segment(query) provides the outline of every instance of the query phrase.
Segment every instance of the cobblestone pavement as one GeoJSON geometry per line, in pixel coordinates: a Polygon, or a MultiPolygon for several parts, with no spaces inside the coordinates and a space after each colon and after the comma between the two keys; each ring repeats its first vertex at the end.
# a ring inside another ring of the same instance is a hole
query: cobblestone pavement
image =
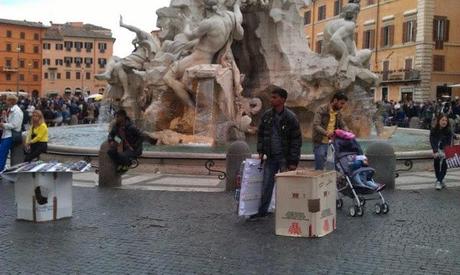
{"type": "MultiPolygon", "coordinates": [[[[256,222],[246,222],[236,217],[232,193],[143,191],[139,190],[87,188],[73,187],[73,218],[55,222],[36,224],[15,220],[14,184],[0,183],[0,274],[7,274],[174,274],[460,274],[460,188],[453,187],[440,191],[429,189],[387,191],[385,195],[390,204],[390,213],[385,216],[374,216],[369,206],[363,218],[350,218],[343,210],[338,212],[336,231],[322,238],[314,239],[280,237],[274,235],[274,217],[256,222]]],[[[345,210],[351,201],[345,200],[345,210]]]]}

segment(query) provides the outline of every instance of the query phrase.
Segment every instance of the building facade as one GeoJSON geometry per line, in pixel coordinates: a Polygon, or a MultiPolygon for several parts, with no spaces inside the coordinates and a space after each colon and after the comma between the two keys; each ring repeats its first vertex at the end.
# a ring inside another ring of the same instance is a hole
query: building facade
{"type": "Polygon", "coordinates": [[[86,92],[95,93],[103,91],[107,85],[105,81],[96,80],[94,76],[99,73],[104,72],[106,64],[113,53],[113,49],[114,39],[110,30],[97,26],[80,22],[71,22],[63,24],[52,24],[44,34],[42,64],[43,64],[42,85],[42,90],[45,95],[56,94],[62,94],[66,92],[86,92]]]}
{"type": "MultiPolygon", "coordinates": [[[[438,98],[445,94],[453,96],[460,96],[460,91],[453,90],[447,85],[460,83],[460,32],[451,31],[458,28],[460,24],[460,17],[455,15],[460,9],[460,1],[454,0],[360,0],[361,9],[357,22],[355,38],[358,49],[371,49],[373,53],[370,64],[370,69],[381,77],[379,86],[374,88],[375,94],[375,100],[412,100],[419,101],[438,98]]],[[[348,1],[336,0],[315,0],[304,9],[304,20],[305,30],[311,50],[320,53],[322,45],[322,34],[325,24],[339,16],[342,8],[348,1]]]]}
{"type": "Polygon", "coordinates": [[[26,92],[30,94],[34,93],[39,94],[41,89],[42,59],[41,41],[45,31],[45,27],[42,23],[4,19],[0,19],[0,91],[17,91],[26,92]]]}

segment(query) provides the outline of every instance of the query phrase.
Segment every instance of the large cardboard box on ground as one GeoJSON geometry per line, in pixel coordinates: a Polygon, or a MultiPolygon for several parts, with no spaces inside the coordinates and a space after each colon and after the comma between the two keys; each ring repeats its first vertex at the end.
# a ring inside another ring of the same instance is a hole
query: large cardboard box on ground
{"type": "Polygon", "coordinates": [[[276,235],[299,237],[321,237],[332,232],[336,227],[336,198],[337,194],[336,185],[336,171],[331,171],[298,170],[276,174],[276,220],[275,224],[276,230],[276,235]]]}

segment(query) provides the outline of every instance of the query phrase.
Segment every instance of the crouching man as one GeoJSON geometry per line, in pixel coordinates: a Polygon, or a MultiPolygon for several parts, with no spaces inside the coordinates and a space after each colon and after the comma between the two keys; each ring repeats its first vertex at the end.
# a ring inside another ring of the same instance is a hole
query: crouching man
{"type": "Polygon", "coordinates": [[[133,160],[140,156],[142,154],[143,146],[143,135],[141,130],[140,130],[132,123],[125,110],[118,110],[115,115],[115,121],[109,133],[108,140],[110,147],[109,151],[107,153],[117,166],[117,172],[123,173],[127,171],[133,160]]]}

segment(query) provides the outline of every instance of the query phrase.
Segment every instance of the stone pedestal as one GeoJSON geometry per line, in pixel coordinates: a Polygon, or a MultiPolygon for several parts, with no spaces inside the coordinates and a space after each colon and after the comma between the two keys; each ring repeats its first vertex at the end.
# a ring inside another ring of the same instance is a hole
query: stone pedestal
{"type": "Polygon", "coordinates": [[[226,190],[231,191],[235,190],[236,186],[236,181],[237,175],[240,169],[241,163],[246,159],[251,157],[250,150],[248,144],[244,141],[234,141],[229,147],[226,156],[226,172],[227,176],[226,181],[226,190]]]}
{"type": "Polygon", "coordinates": [[[377,183],[381,183],[385,184],[388,189],[395,189],[396,158],[394,149],[391,144],[382,141],[378,141],[369,145],[367,149],[366,154],[370,166],[376,170],[374,177],[374,179],[377,183]]]}
{"type": "Polygon", "coordinates": [[[117,187],[121,186],[121,175],[116,172],[116,166],[110,158],[107,153],[109,149],[109,145],[107,141],[106,141],[101,145],[98,156],[99,164],[98,163],[99,169],[99,174],[98,172],[99,180],[99,187],[117,187]]]}

